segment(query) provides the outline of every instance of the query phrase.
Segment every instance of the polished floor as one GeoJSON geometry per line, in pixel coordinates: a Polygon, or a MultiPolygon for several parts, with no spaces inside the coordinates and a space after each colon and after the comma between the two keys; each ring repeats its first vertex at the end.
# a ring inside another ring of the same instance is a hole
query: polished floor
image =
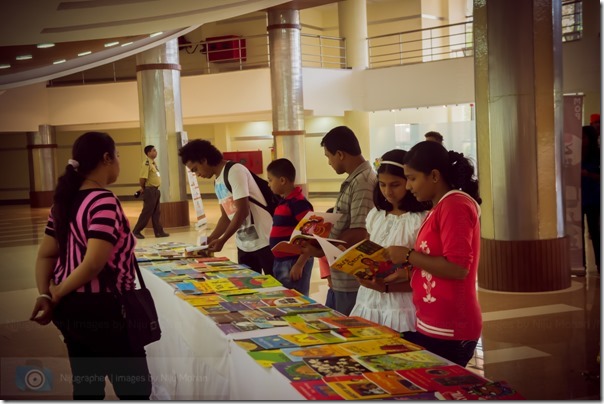
{"type": "MultiPolygon", "coordinates": [[[[482,337],[475,355],[468,368],[493,380],[506,380],[525,397],[532,400],[601,400],[599,355],[601,338],[600,278],[593,268],[593,256],[589,255],[587,277],[573,277],[569,289],[554,292],[538,293],[504,293],[478,289],[484,324],[482,337]]],[[[37,292],[34,277],[34,264],[39,240],[42,235],[48,209],[31,209],[26,205],[14,206],[0,206],[0,383],[0,399],[70,399],[70,373],[64,345],[56,328],[51,325],[43,327],[28,321],[37,292]],[[37,392],[22,392],[25,382],[37,384],[37,392]]],[[[148,238],[139,241],[140,245],[145,246],[168,240],[194,243],[199,235],[211,231],[217,220],[219,209],[215,200],[205,200],[204,207],[209,223],[198,230],[191,227],[166,229],[172,235],[166,239],[155,239],[151,230],[147,229],[143,232],[148,238]]],[[[324,302],[327,287],[314,268],[310,296],[319,301],[324,302]]],[[[123,205],[131,222],[136,220],[142,206],[140,201],[125,201],[123,205]]],[[[335,200],[331,198],[311,198],[316,210],[323,211],[332,206],[335,200]]],[[[222,255],[236,259],[234,240],[226,244],[222,255]]],[[[108,383],[106,399],[116,399],[113,391],[108,383]]],[[[193,208],[190,203],[191,224],[196,220],[193,208]]]]}

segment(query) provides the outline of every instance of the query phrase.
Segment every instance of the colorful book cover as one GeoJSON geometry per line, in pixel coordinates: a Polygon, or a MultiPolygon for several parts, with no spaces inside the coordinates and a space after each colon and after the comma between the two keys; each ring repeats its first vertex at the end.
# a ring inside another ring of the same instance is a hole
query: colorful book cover
{"type": "Polygon", "coordinates": [[[237,287],[231,282],[227,279],[212,279],[210,280],[206,280],[205,282],[210,285],[211,288],[216,292],[220,292],[237,289],[237,287]]]}
{"type": "Polygon", "coordinates": [[[284,348],[297,347],[292,343],[284,339],[278,335],[272,335],[274,336],[269,336],[255,337],[251,338],[252,341],[262,346],[266,349],[279,349],[284,348]]]}
{"type": "Polygon", "coordinates": [[[350,356],[338,356],[336,357],[306,357],[302,359],[308,366],[324,377],[329,376],[362,375],[360,374],[371,371],[350,356]]]}
{"type": "Polygon", "coordinates": [[[187,268],[183,269],[172,269],[171,272],[175,275],[196,275],[201,273],[193,269],[187,268]]]}
{"type": "Polygon", "coordinates": [[[430,391],[426,391],[428,392],[423,392],[419,393],[395,396],[388,398],[388,400],[409,401],[436,401],[441,399],[436,396],[436,392],[430,391]]]}
{"type": "Polygon", "coordinates": [[[377,339],[340,343],[341,348],[348,352],[350,354],[359,356],[376,355],[423,350],[423,347],[419,346],[399,337],[393,337],[391,338],[377,339]]]}
{"type": "Polygon", "coordinates": [[[335,336],[345,341],[355,341],[373,339],[394,337],[399,335],[399,333],[385,326],[375,326],[371,327],[345,328],[336,329],[329,331],[335,336]]]}
{"type": "Polygon", "coordinates": [[[223,272],[213,272],[219,277],[229,278],[232,277],[253,277],[258,276],[258,273],[250,269],[245,268],[247,269],[241,269],[223,272]]]}
{"type": "Polygon", "coordinates": [[[437,397],[442,400],[524,400],[526,399],[504,381],[495,381],[469,386],[464,386],[451,391],[440,391],[435,393],[437,397]]]}
{"type": "Polygon", "coordinates": [[[248,353],[254,360],[262,366],[268,368],[272,367],[274,363],[281,362],[289,362],[289,358],[277,349],[275,350],[252,351],[248,351],[248,353]]]}
{"type": "Polygon", "coordinates": [[[309,325],[313,322],[308,322],[299,317],[299,315],[289,315],[281,317],[290,324],[289,325],[296,329],[302,333],[313,333],[320,332],[330,329],[325,324],[318,321],[314,321],[314,323],[318,323],[326,328],[322,330],[309,325]]]}
{"type": "Polygon", "coordinates": [[[291,297],[304,296],[299,292],[293,289],[280,289],[282,290],[266,291],[261,291],[257,293],[257,296],[261,299],[267,299],[285,297],[291,297]]]}
{"type": "MultiPolygon", "coordinates": [[[[242,318],[242,319],[230,322],[241,332],[256,330],[260,328],[255,323],[244,318],[242,318]]],[[[229,313],[232,314],[239,314],[237,313],[229,313]]]]}
{"type": "Polygon", "coordinates": [[[192,295],[201,295],[202,291],[198,290],[193,284],[186,282],[176,282],[178,283],[174,283],[174,286],[179,289],[179,291],[185,294],[192,295]]]}
{"type": "Polygon", "coordinates": [[[396,372],[425,389],[431,391],[454,390],[461,386],[474,385],[490,381],[460,366],[453,365],[435,367],[411,369],[407,370],[399,370],[396,372]]]}
{"type": "Polygon", "coordinates": [[[301,347],[281,348],[282,352],[288,356],[292,361],[303,361],[303,357],[320,357],[341,356],[345,356],[348,354],[337,345],[331,344],[324,345],[318,345],[305,347],[301,347]]]}
{"type": "Polygon", "coordinates": [[[324,344],[324,342],[313,335],[317,334],[288,334],[280,336],[289,341],[298,346],[308,346],[324,344]]]}
{"type": "Polygon", "coordinates": [[[275,327],[274,323],[264,318],[257,318],[255,319],[247,319],[250,321],[259,328],[262,329],[271,328],[275,327]]]}
{"type": "Polygon", "coordinates": [[[329,311],[320,312],[302,313],[298,314],[299,317],[306,321],[317,321],[321,318],[328,317],[341,317],[345,316],[343,314],[333,310],[329,310],[329,311]]]}
{"type": "Polygon", "coordinates": [[[185,280],[184,282],[192,284],[196,289],[200,291],[204,294],[207,294],[214,293],[214,291],[209,284],[208,285],[204,278],[204,280],[185,280]]]}
{"type": "Polygon", "coordinates": [[[385,391],[392,395],[398,395],[415,394],[427,391],[394,371],[385,371],[383,372],[373,372],[365,373],[364,377],[377,385],[385,391]]]}
{"type": "Polygon", "coordinates": [[[279,317],[284,316],[285,312],[279,308],[266,306],[267,307],[260,307],[259,310],[273,317],[279,317]]]}
{"type": "MultiPolygon", "coordinates": [[[[229,290],[225,290],[218,292],[216,292],[222,296],[229,296],[227,297],[236,296],[243,296],[244,300],[247,296],[252,295],[257,292],[254,291],[256,290],[250,289],[233,289],[229,290]]],[[[229,301],[233,301],[230,298],[229,301]]]]}
{"type": "Polygon", "coordinates": [[[312,335],[316,338],[320,340],[322,344],[338,344],[342,343],[342,339],[338,337],[333,335],[329,332],[320,332],[318,333],[314,333],[310,335],[312,335]]]}
{"type": "Polygon", "coordinates": [[[261,318],[266,319],[273,319],[273,317],[268,314],[263,312],[259,310],[255,310],[247,309],[247,305],[245,310],[243,310],[239,311],[239,313],[249,320],[253,320],[261,318]]]}
{"type": "Polygon", "coordinates": [[[308,400],[343,400],[343,398],[339,395],[329,386],[322,380],[303,380],[301,381],[297,381],[291,382],[292,387],[293,387],[308,400]]]}
{"type": "Polygon", "coordinates": [[[333,329],[344,328],[372,327],[380,325],[379,324],[365,319],[357,316],[351,316],[349,317],[330,317],[320,318],[319,321],[323,322],[328,325],[333,329]]]}
{"type": "MultiPolygon", "coordinates": [[[[233,340],[233,342],[245,350],[249,352],[250,351],[261,351],[266,349],[250,339],[241,339],[239,340],[233,340]]],[[[239,332],[238,329],[237,332],[239,332]]]]}
{"type": "MultiPolygon", "coordinates": [[[[280,252],[299,255],[301,252],[300,245],[303,240],[314,240],[313,235],[317,235],[324,238],[328,238],[332,228],[342,215],[337,213],[312,212],[308,212],[299,222],[294,229],[289,241],[283,241],[279,243],[272,248],[272,252],[280,252]]],[[[333,242],[343,243],[343,241],[334,239],[333,242]]]]}
{"type": "Polygon", "coordinates": [[[196,306],[197,309],[202,313],[207,315],[214,314],[222,314],[229,313],[229,310],[228,310],[223,307],[219,305],[215,305],[217,306],[196,306]]]}
{"type": "Polygon", "coordinates": [[[219,304],[225,309],[230,312],[239,312],[243,310],[247,310],[248,308],[247,306],[241,303],[235,302],[220,302],[219,304]]]}
{"type": "Polygon", "coordinates": [[[213,314],[208,314],[208,317],[218,324],[231,323],[235,321],[244,321],[245,319],[242,315],[236,312],[230,313],[232,312],[227,312],[229,313],[213,314]]]}
{"type": "Polygon", "coordinates": [[[206,295],[194,295],[196,296],[177,295],[190,304],[194,306],[214,306],[219,305],[220,302],[225,301],[221,297],[215,294],[210,294],[206,295]]]}
{"type": "Polygon", "coordinates": [[[241,300],[240,303],[244,304],[247,308],[253,310],[257,310],[263,307],[269,307],[263,301],[259,300],[241,300]]]}
{"type": "Polygon", "coordinates": [[[224,323],[226,324],[217,324],[217,327],[226,335],[242,332],[239,329],[232,324],[228,323],[224,323]]]}
{"type": "Polygon", "coordinates": [[[273,363],[273,367],[291,381],[312,380],[318,380],[322,377],[317,373],[305,363],[302,361],[284,362],[273,363]]]}
{"type": "Polygon", "coordinates": [[[374,383],[361,375],[349,375],[345,376],[325,377],[324,380],[335,392],[347,400],[362,400],[383,399],[391,396],[390,394],[374,383]]]}
{"type": "Polygon", "coordinates": [[[299,296],[294,296],[290,297],[266,298],[260,299],[269,306],[274,306],[278,307],[285,306],[295,306],[308,305],[310,302],[304,298],[299,296]]]}
{"type": "Polygon", "coordinates": [[[444,359],[425,350],[423,351],[416,351],[383,355],[355,356],[358,361],[372,371],[377,372],[392,370],[400,370],[438,366],[450,365],[452,363],[444,359]]]}
{"type": "Polygon", "coordinates": [[[299,306],[279,306],[280,309],[287,313],[292,314],[300,314],[331,311],[333,310],[321,304],[317,303],[312,303],[310,304],[306,304],[299,306]]]}
{"type": "Polygon", "coordinates": [[[260,288],[267,288],[281,286],[283,285],[271,275],[258,275],[260,276],[248,277],[231,277],[227,278],[236,286],[239,288],[255,289],[260,288]]]}

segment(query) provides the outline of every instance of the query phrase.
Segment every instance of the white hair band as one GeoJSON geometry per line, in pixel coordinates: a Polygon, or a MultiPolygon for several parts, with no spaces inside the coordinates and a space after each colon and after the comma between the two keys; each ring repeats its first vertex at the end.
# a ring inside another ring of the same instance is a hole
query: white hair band
{"type": "Polygon", "coordinates": [[[79,162],[75,160],[71,159],[68,160],[68,165],[74,166],[72,167],[75,169],[77,169],[79,166],[79,162]]]}
{"type": "Polygon", "coordinates": [[[397,162],[384,160],[380,160],[380,165],[384,164],[388,164],[396,166],[402,168],[404,168],[403,164],[401,164],[397,162]]]}

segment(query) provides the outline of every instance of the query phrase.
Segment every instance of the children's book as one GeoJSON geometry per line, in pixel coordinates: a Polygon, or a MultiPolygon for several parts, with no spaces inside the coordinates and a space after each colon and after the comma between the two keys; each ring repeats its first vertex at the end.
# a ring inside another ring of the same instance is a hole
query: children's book
{"type": "Polygon", "coordinates": [[[295,306],[308,305],[309,301],[304,298],[300,296],[293,297],[289,297],[269,298],[264,298],[261,300],[269,306],[273,306],[277,307],[284,306],[295,306]]]}
{"type": "Polygon", "coordinates": [[[289,362],[289,358],[279,350],[276,349],[274,350],[252,351],[248,351],[248,354],[258,363],[262,366],[268,368],[272,367],[274,363],[281,362],[289,362]]]}
{"type": "Polygon", "coordinates": [[[233,290],[238,289],[234,284],[227,279],[213,279],[209,280],[204,281],[216,292],[221,292],[229,290],[233,290]]]}
{"type": "Polygon", "coordinates": [[[328,239],[331,230],[337,221],[342,215],[337,213],[308,212],[299,222],[293,231],[289,241],[282,241],[272,248],[272,252],[280,252],[299,255],[301,252],[300,246],[301,242],[305,240],[314,241],[314,235],[318,236],[335,243],[344,243],[342,240],[328,239]]]}
{"type": "Polygon", "coordinates": [[[443,366],[402,370],[396,371],[401,375],[428,391],[442,391],[455,390],[462,386],[474,385],[488,382],[490,381],[460,366],[453,365],[443,366]]]}
{"type": "Polygon", "coordinates": [[[186,280],[183,282],[192,284],[193,286],[203,294],[214,293],[214,291],[210,286],[205,280],[196,280],[190,279],[192,280],[186,280]]]}
{"type": "Polygon", "coordinates": [[[233,342],[245,350],[249,352],[250,351],[261,351],[266,349],[250,339],[242,339],[240,340],[233,340],[233,342]]]}
{"type": "Polygon", "coordinates": [[[231,323],[235,321],[243,321],[246,319],[242,315],[236,312],[226,312],[228,313],[212,314],[208,314],[208,317],[218,324],[231,323]]]}
{"type": "MultiPolygon", "coordinates": [[[[235,320],[230,323],[235,326],[239,331],[240,332],[250,331],[259,329],[260,327],[253,322],[248,320],[243,317],[239,320],[235,320]]],[[[240,314],[238,313],[228,313],[231,314],[240,314]]]]}
{"type": "Polygon", "coordinates": [[[222,314],[229,313],[229,310],[226,309],[220,305],[216,305],[218,306],[197,306],[196,308],[202,313],[207,315],[214,314],[222,314]]]}
{"type": "Polygon", "coordinates": [[[371,371],[350,356],[338,356],[334,357],[307,357],[302,360],[311,368],[324,377],[330,376],[360,375],[363,373],[371,371]]]}
{"type": "Polygon", "coordinates": [[[345,328],[333,329],[329,332],[333,335],[341,339],[341,342],[346,341],[355,341],[373,339],[394,337],[399,335],[399,333],[385,326],[377,325],[379,326],[367,327],[345,328]]]}
{"type": "Polygon", "coordinates": [[[198,290],[193,284],[186,282],[178,282],[173,285],[180,291],[185,294],[190,295],[201,295],[202,291],[198,290]]]}
{"type": "Polygon", "coordinates": [[[346,328],[369,327],[380,325],[378,324],[360,317],[356,316],[352,316],[348,317],[331,317],[321,318],[318,320],[328,325],[331,329],[346,328]]]}
{"type": "Polygon", "coordinates": [[[260,276],[248,277],[232,277],[226,278],[230,281],[238,288],[242,289],[243,288],[247,289],[266,288],[281,286],[283,285],[271,275],[258,275],[260,276]]]}
{"type": "Polygon", "coordinates": [[[391,395],[396,395],[415,394],[427,391],[394,371],[385,371],[383,372],[375,372],[365,373],[364,377],[376,384],[391,395]]]}
{"type": "Polygon", "coordinates": [[[302,319],[299,315],[288,315],[281,317],[286,321],[294,328],[295,328],[302,333],[314,333],[328,331],[331,329],[327,325],[317,320],[311,321],[306,321],[302,319]]]}
{"type": "Polygon", "coordinates": [[[223,324],[217,324],[217,327],[226,335],[232,334],[233,333],[237,333],[241,332],[239,329],[232,324],[230,323],[225,323],[223,324]]]}
{"type": "Polygon", "coordinates": [[[412,343],[399,337],[393,337],[391,338],[377,339],[349,342],[339,344],[339,346],[350,354],[360,356],[376,355],[423,350],[423,347],[412,343]]]}
{"type": "Polygon", "coordinates": [[[316,238],[324,252],[331,269],[339,270],[362,279],[371,279],[377,277],[384,277],[395,271],[401,265],[395,265],[385,257],[385,248],[367,239],[361,241],[344,251],[341,250],[327,240],[317,237],[316,238]]]}
{"type": "Polygon", "coordinates": [[[297,381],[291,382],[292,387],[293,387],[308,400],[343,400],[343,398],[339,395],[329,386],[322,380],[303,380],[301,381],[297,381]]]}
{"type": "Polygon", "coordinates": [[[249,308],[243,304],[239,302],[238,303],[234,302],[220,302],[219,304],[225,309],[229,312],[241,312],[242,310],[246,310],[249,308]]]}
{"type": "Polygon", "coordinates": [[[253,294],[256,292],[252,289],[229,289],[218,292],[217,293],[222,296],[230,296],[249,295],[253,294]]]}
{"type": "Polygon", "coordinates": [[[346,376],[336,376],[324,377],[324,381],[338,394],[347,400],[364,400],[381,399],[390,397],[390,394],[384,390],[379,386],[371,381],[360,375],[350,375],[346,376]]]}
{"type": "Polygon", "coordinates": [[[294,297],[303,296],[306,298],[303,294],[294,289],[281,289],[283,290],[265,291],[258,291],[257,295],[259,299],[265,299],[285,297],[294,297]]]}
{"type": "Polygon", "coordinates": [[[300,314],[309,313],[328,312],[333,310],[321,304],[317,303],[313,303],[311,304],[306,304],[299,306],[279,306],[279,309],[283,311],[288,314],[300,314]]]}
{"type": "Polygon", "coordinates": [[[328,344],[324,345],[316,345],[314,346],[300,347],[282,348],[282,352],[288,356],[292,361],[302,361],[304,357],[319,357],[342,356],[347,356],[347,353],[336,345],[334,344],[328,344]]]}
{"type": "Polygon", "coordinates": [[[392,370],[401,370],[419,368],[426,368],[436,366],[452,365],[452,362],[440,357],[425,350],[420,351],[416,351],[383,355],[355,356],[355,359],[372,371],[377,372],[392,370]]]}
{"type": "Polygon", "coordinates": [[[464,386],[452,391],[440,391],[435,393],[437,397],[442,400],[524,400],[526,399],[504,381],[495,381],[469,386],[464,386]]]}
{"type": "Polygon", "coordinates": [[[318,380],[322,377],[317,373],[305,363],[301,361],[287,362],[281,362],[273,363],[273,367],[291,381],[312,380],[318,380]]]}
{"type": "Polygon", "coordinates": [[[271,336],[254,337],[250,339],[259,345],[260,345],[266,349],[278,349],[296,347],[296,345],[284,339],[278,335],[273,335],[271,336]]]}
{"type": "Polygon", "coordinates": [[[194,306],[214,306],[219,305],[219,302],[225,301],[221,297],[215,294],[201,295],[196,295],[190,296],[192,295],[177,294],[177,296],[186,301],[190,304],[194,306]]]}

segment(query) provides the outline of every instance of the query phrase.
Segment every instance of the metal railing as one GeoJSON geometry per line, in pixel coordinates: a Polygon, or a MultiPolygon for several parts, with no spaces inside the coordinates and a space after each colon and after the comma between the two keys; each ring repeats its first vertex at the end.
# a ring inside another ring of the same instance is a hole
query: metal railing
{"type": "Polygon", "coordinates": [[[439,60],[471,56],[473,55],[473,20],[466,21],[466,22],[383,35],[368,38],[369,62],[369,68],[375,68],[434,61],[439,60]]]}

